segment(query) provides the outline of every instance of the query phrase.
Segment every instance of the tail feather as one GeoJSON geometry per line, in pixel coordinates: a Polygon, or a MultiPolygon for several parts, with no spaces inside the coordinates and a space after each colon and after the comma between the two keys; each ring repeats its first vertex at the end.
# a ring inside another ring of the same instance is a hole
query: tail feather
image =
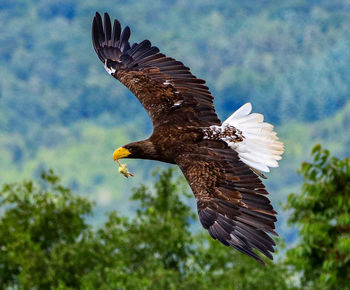
{"type": "Polygon", "coordinates": [[[249,115],[252,110],[252,106],[251,103],[246,103],[246,104],[242,106],[237,110],[224,122],[229,123],[230,123],[232,119],[238,119],[245,116],[249,115]]]}
{"type": "Polygon", "coordinates": [[[278,141],[277,133],[273,131],[274,126],[264,121],[264,115],[256,113],[251,113],[252,109],[252,105],[250,103],[246,103],[231,115],[223,124],[233,126],[240,130],[244,138],[242,142],[236,143],[229,143],[230,147],[237,151],[241,160],[252,168],[269,173],[269,167],[277,167],[278,163],[277,161],[281,159],[281,155],[284,151],[284,146],[282,142],[278,141]]]}

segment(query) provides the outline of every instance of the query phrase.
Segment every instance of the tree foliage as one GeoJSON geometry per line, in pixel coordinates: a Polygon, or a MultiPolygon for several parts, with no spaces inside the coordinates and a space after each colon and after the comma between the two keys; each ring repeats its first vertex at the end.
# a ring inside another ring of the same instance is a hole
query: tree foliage
{"type": "Polygon", "coordinates": [[[26,289],[35,287],[39,289],[48,289],[52,286],[58,286],[61,281],[73,288],[78,286],[75,276],[82,275],[93,261],[93,257],[87,254],[85,246],[91,230],[86,221],[86,216],[91,215],[92,203],[83,198],[73,196],[70,190],[60,185],[57,177],[51,172],[41,174],[41,183],[35,183],[30,181],[11,185],[4,185],[0,193],[0,205],[2,213],[0,223],[0,282],[1,288],[12,286],[20,286],[26,289]]]}
{"type": "Polygon", "coordinates": [[[350,279],[350,169],[349,157],[342,160],[331,156],[328,150],[323,149],[319,144],[312,149],[313,162],[303,162],[300,172],[304,178],[304,182],[301,194],[290,194],[286,208],[293,210],[289,220],[293,224],[297,224],[300,230],[298,245],[287,252],[288,263],[294,266],[296,270],[301,271],[301,279],[302,285],[311,289],[350,289],[349,283],[350,279]]]}
{"type": "Polygon", "coordinates": [[[40,289],[220,289],[272,289],[290,289],[287,282],[289,274],[283,264],[268,262],[268,267],[263,267],[254,260],[211,239],[207,233],[194,233],[191,228],[196,216],[186,201],[189,196],[183,188],[181,179],[175,178],[173,168],[154,175],[156,182],[153,190],[141,186],[135,190],[132,199],[137,205],[138,209],[134,217],[123,217],[115,212],[111,213],[104,225],[95,230],[88,226],[86,219],[91,213],[93,204],[85,199],[73,196],[69,189],[62,186],[56,176],[51,172],[42,175],[40,183],[28,182],[5,185],[1,191],[0,250],[0,288],[12,287],[40,289]]]}

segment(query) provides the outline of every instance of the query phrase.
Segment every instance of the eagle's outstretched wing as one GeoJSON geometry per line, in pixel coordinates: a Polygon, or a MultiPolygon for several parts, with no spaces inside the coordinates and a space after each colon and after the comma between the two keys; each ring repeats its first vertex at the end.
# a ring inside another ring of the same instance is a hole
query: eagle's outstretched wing
{"type": "Polygon", "coordinates": [[[268,193],[258,176],[251,171],[249,167],[239,160],[237,153],[217,142],[213,142],[202,147],[197,147],[190,153],[181,154],[176,158],[176,162],[185,176],[196,198],[199,218],[203,226],[213,238],[228,246],[232,246],[238,250],[256,259],[264,265],[263,261],[253,250],[254,248],[261,252],[267,257],[272,259],[273,247],[275,243],[267,233],[276,235],[275,230],[276,214],[269,200],[266,196],[268,193]]]}
{"type": "Polygon", "coordinates": [[[154,127],[165,122],[175,123],[180,122],[185,125],[191,124],[202,124],[204,125],[221,124],[214,109],[213,98],[204,81],[193,76],[188,68],[182,63],[159,52],[158,48],[151,45],[150,41],[146,40],[139,43],[129,44],[130,31],[129,27],[125,27],[123,31],[118,20],[114,20],[113,28],[108,14],[104,13],[104,24],[100,16],[97,12],[93,21],[92,32],[92,36],[94,48],[99,58],[105,65],[107,71],[132,91],[142,104],[152,120],[154,127]]]}

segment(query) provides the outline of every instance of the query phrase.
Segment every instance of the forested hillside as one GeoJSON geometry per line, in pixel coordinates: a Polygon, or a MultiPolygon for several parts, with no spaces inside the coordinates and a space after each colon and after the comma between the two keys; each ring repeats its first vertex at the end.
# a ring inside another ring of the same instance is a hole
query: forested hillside
{"type": "Polygon", "coordinates": [[[146,161],[128,161],[129,167],[137,177],[128,181],[118,174],[111,157],[113,149],[130,141],[146,137],[151,131],[151,124],[141,105],[129,91],[106,74],[92,47],[91,40],[91,22],[95,11],[108,11],[112,17],[131,27],[132,33],[131,40],[137,42],[147,38],[164,53],[180,60],[190,67],[195,75],[206,80],[215,98],[216,107],[221,119],[227,117],[234,109],[248,101],[252,101],[254,110],[263,113],[268,121],[276,124],[281,138],[286,144],[286,152],[280,168],[270,173],[268,184],[275,204],[301,184],[295,172],[315,142],[321,142],[338,156],[349,154],[350,136],[345,133],[350,124],[349,94],[350,90],[350,3],[344,0],[326,1],[184,1],[154,1],[151,6],[148,1],[92,1],[54,0],[0,1],[0,183],[37,175],[44,168],[54,168],[68,185],[81,194],[91,195],[99,201],[100,208],[125,208],[131,187],[141,181],[146,182],[151,168],[164,165],[146,161]]]}

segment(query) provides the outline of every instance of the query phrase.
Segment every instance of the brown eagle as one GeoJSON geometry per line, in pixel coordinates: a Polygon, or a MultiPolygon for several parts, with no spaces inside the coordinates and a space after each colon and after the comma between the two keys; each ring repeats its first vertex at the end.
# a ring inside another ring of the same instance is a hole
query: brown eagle
{"type": "Polygon", "coordinates": [[[114,150],[113,159],[117,161],[122,158],[150,159],[178,165],[186,178],[196,198],[199,218],[201,223],[211,236],[227,246],[231,246],[264,264],[264,262],[252,249],[256,249],[272,260],[275,242],[267,233],[275,234],[276,213],[267,197],[268,192],[258,176],[264,177],[259,171],[269,171],[269,167],[276,167],[283,151],[283,144],[279,142],[272,125],[263,121],[263,115],[251,112],[252,108],[250,103],[245,104],[235,112],[224,122],[220,121],[214,109],[213,98],[204,80],[196,78],[183,63],[163,54],[147,40],[129,45],[130,27],[122,29],[119,21],[115,19],[112,27],[109,15],[105,12],[103,21],[97,12],[92,23],[92,40],[95,51],[102,62],[107,72],[131,90],[145,108],[153,123],[153,134],[146,140],[131,143],[114,150]]]}

